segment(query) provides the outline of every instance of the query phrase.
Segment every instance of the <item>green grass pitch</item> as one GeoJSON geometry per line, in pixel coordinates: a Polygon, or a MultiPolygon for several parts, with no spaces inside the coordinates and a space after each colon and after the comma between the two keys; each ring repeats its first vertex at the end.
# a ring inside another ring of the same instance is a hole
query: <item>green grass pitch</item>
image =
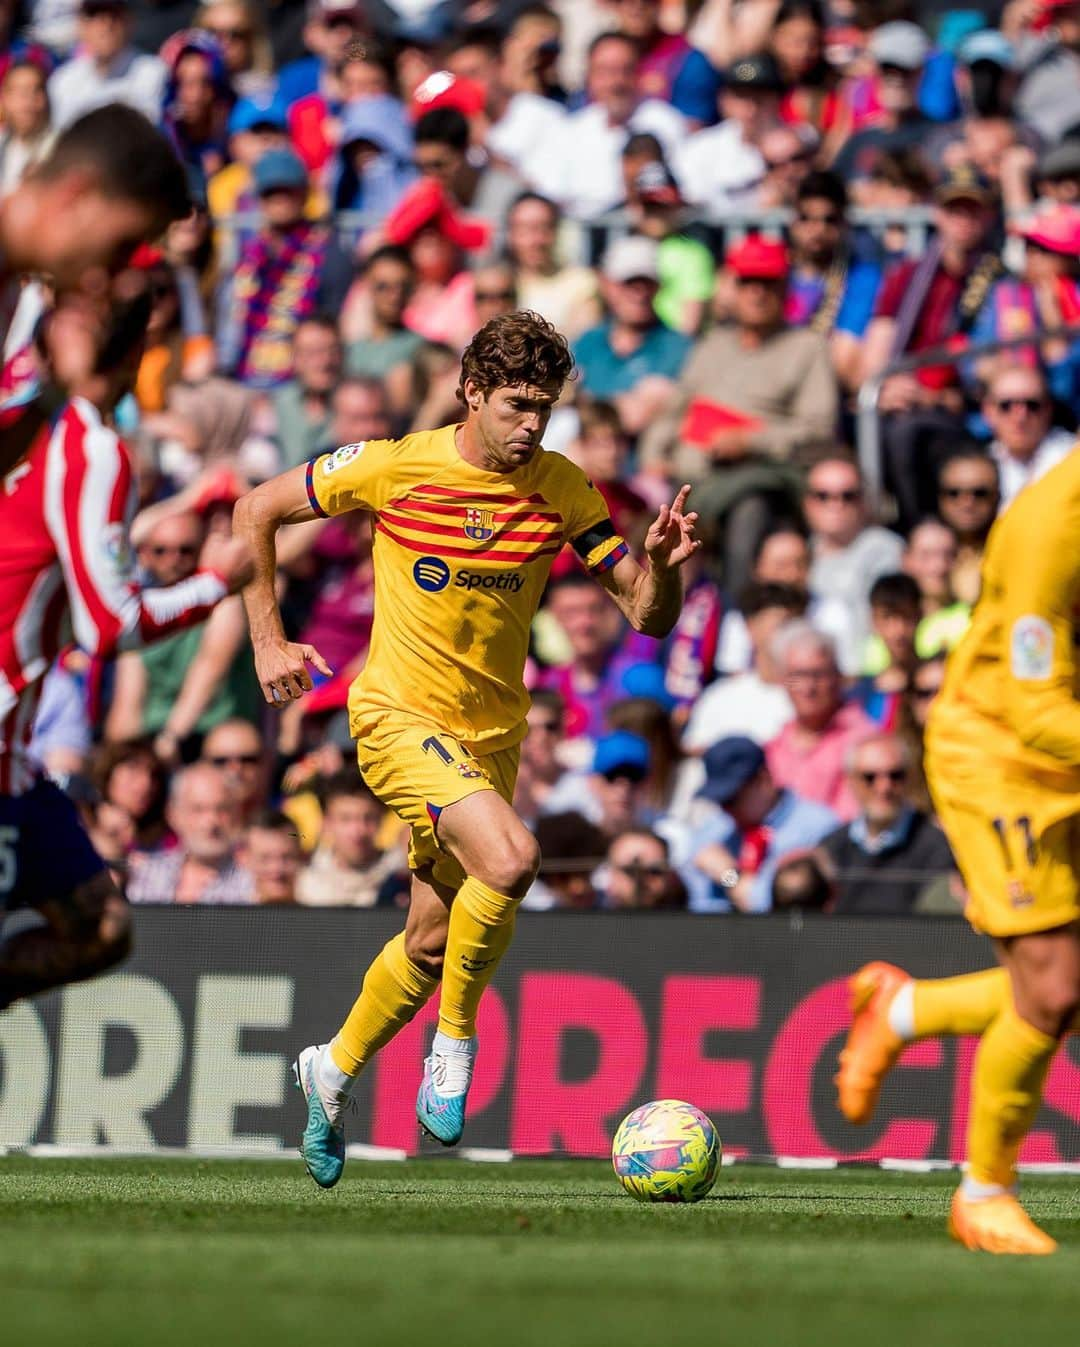
{"type": "Polygon", "coordinates": [[[545,1161],[487,1165],[431,1160],[392,1164],[351,1162],[339,1187],[327,1195],[315,1189],[298,1164],[170,1160],[60,1161],[16,1157],[0,1160],[0,1342],[16,1347],[189,1347],[316,1344],[426,1347],[575,1347],[586,1344],[650,1347],[677,1343],[788,1344],[949,1345],[1062,1344],[1075,1341],[1080,1313],[1080,1183],[1073,1178],[1030,1179],[1025,1190],[1032,1213],[1067,1246],[1054,1259],[1014,1260],[971,1255],[946,1240],[944,1222],[953,1176],[851,1171],[819,1173],[734,1166],[723,1171],[711,1198],[691,1207],[639,1205],[621,1194],[607,1165],[545,1161]]]}

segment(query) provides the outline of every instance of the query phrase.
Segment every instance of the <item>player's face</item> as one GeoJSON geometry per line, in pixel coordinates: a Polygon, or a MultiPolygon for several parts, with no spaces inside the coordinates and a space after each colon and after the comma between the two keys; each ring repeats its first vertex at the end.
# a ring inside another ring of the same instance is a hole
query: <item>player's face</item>
{"type": "Polygon", "coordinates": [[[497,472],[510,472],[531,462],[539,450],[552,410],[562,389],[528,384],[500,387],[478,397],[470,393],[471,383],[467,381],[465,391],[471,414],[475,418],[488,469],[497,472]]]}
{"type": "Polygon", "coordinates": [[[100,291],[107,285],[108,277],[117,275],[125,268],[132,253],[141,242],[161,232],[165,224],[152,209],[135,201],[109,197],[87,185],[70,184],[53,194],[65,207],[61,213],[50,212],[48,232],[41,244],[39,269],[51,275],[58,289],[86,289],[100,291]]]}

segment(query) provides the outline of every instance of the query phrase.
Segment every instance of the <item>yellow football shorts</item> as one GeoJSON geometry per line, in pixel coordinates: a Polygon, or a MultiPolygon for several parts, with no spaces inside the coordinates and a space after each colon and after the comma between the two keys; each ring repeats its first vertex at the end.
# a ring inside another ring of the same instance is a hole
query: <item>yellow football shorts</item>
{"type": "Polygon", "coordinates": [[[438,819],[443,809],[482,790],[495,789],[508,804],[512,802],[520,755],[520,744],[477,757],[457,741],[405,715],[389,713],[357,740],[359,770],[375,796],[410,826],[409,865],[411,871],[431,867],[437,882],[457,890],[466,876],[460,864],[441,846],[437,835],[438,819]]]}
{"type": "Polygon", "coordinates": [[[1080,815],[1076,811],[1080,801],[1010,770],[991,754],[977,757],[931,738],[926,760],[927,777],[933,799],[969,894],[966,915],[976,929],[999,938],[1044,931],[1080,920],[1080,815]]]}

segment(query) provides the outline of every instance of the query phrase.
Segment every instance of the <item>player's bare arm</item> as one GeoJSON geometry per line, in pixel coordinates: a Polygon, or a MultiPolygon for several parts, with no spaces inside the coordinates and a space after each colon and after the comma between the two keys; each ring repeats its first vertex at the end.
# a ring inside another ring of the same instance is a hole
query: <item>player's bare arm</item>
{"type": "Polygon", "coordinates": [[[683,595],[681,567],[702,545],[694,536],[694,526],[698,517],[696,512],[686,512],[685,508],[691,487],[684,483],[671,505],[662,505],[646,536],[644,546],[647,562],[644,568],[629,556],[622,558],[611,571],[598,577],[636,631],[658,638],[666,637],[673,628],[681,610],[683,595]]]}
{"type": "Polygon", "coordinates": [[[313,646],[287,641],[275,592],[276,556],[276,533],[281,526],[308,522],[318,517],[310,505],[306,487],[307,465],[302,465],[257,486],[236,503],[233,518],[233,536],[245,542],[253,560],[254,576],[242,592],[248,619],[258,680],[265,700],[271,705],[280,706],[298,699],[313,687],[308,664],[329,677],[333,671],[313,646]]]}

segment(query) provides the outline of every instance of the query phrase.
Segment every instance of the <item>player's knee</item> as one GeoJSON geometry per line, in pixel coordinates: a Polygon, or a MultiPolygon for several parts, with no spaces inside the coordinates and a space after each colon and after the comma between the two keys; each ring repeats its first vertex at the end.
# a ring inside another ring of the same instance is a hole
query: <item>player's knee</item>
{"type": "Polygon", "coordinates": [[[1071,1024],[1080,1008],[1080,981],[1074,975],[1064,974],[1048,976],[1040,982],[1036,997],[1040,1017],[1050,1033],[1062,1032],[1071,1024]]]}
{"type": "Polygon", "coordinates": [[[524,897],[536,878],[540,862],[540,850],[535,838],[523,829],[519,836],[505,839],[499,847],[493,848],[486,860],[483,874],[479,876],[487,884],[498,892],[516,899],[524,897]]]}

